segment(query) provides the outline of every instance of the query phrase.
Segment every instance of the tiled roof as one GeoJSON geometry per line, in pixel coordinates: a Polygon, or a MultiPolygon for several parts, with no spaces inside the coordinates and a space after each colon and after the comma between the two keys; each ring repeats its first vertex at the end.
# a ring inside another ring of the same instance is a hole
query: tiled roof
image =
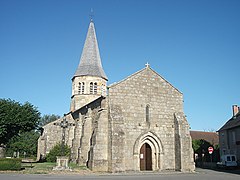
{"type": "Polygon", "coordinates": [[[230,129],[237,127],[240,127],[240,111],[237,115],[236,113],[236,116],[234,116],[225,123],[218,131],[220,131],[230,129]]]}
{"type": "Polygon", "coordinates": [[[207,141],[212,144],[215,145],[219,144],[219,140],[218,133],[214,132],[210,132],[198,131],[190,131],[190,134],[192,138],[192,140],[199,140],[203,139],[203,140],[207,141]]]}
{"type": "Polygon", "coordinates": [[[107,77],[102,67],[100,54],[99,50],[93,21],[91,21],[89,26],[87,35],[82,53],[79,65],[74,75],[74,77],[79,76],[94,76],[101,77],[107,80],[107,77]]]}

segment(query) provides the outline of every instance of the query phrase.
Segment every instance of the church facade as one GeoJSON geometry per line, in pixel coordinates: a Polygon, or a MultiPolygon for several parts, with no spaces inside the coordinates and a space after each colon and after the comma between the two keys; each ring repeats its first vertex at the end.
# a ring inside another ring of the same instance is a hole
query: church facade
{"type": "Polygon", "coordinates": [[[76,125],[66,128],[66,142],[71,148],[71,161],[75,162],[82,166],[86,166],[94,171],[111,172],[176,170],[179,171],[194,171],[195,167],[193,157],[192,143],[189,131],[189,125],[183,111],[183,94],[157,73],[147,63],[146,67],[117,83],[107,86],[107,77],[102,67],[95,29],[93,21],[91,21],[88,30],[79,65],[72,79],[72,91],[70,111],[62,118],[48,124],[43,127],[44,131],[38,141],[38,158],[45,157],[54,145],[61,141],[62,135],[62,129],[54,124],[62,121],[64,117],[69,122],[76,125]]]}

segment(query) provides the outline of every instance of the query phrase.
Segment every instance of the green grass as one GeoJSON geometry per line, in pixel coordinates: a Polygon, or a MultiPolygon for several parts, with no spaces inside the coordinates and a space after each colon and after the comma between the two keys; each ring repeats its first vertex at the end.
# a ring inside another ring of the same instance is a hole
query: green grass
{"type": "MultiPolygon", "coordinates": [[[[56,163],[45,162],[43,163],[22,163],[22,167],[24,168],[23,173],[30,174],[47,174],[51,172],[52,172],[53,167],[57,166],[56,165],[56,163]]],[[[73,171],[84,171],[89,169],[85,166],[78,166],[78,165],[74,163],[70,163],[69,166],[73,171]]]]}
{"type": "Polygon", "coordinates": [[[10,170],[17,171],[21,170],[21,159],[17,158],[19,159],[15,158],[17,159],[0,158],[0,170],[6,171],[10,170]]]}
{"type": "Polygon", "coordinates": [[[22,167],[24,168],[23,173],[38,174],[47,174],[52,171],[52,169],[55,165],[56,167],[56,163],[51,163],[45,162],[43,163],[22,163],[22,167]]]}

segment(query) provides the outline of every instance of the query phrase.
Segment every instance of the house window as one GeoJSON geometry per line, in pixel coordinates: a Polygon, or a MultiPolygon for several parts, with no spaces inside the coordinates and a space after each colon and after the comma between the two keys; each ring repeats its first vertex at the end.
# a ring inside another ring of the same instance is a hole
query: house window
{"type": "Polygon", "coordinates": [[[149,122],[150,120],[150,115],[149,110],[150,106],[148,105],[146,105],[146,121],[149,122]]]}
{"type": "Polygon", "coordinates": [[[94,94],[97,94],[97,83],[95,81],[94,86],[94,94]]]}
{"type": "Polygon", "coordinates": [[[91,82],[90,85],[90,94],[93,94],[93,82],[91,82]]]}
{"type": "Polygon", "coordinates": [[[225,155],[226,154],[226,150],[224,148],[223,150],[223,154],[225,155]]]}

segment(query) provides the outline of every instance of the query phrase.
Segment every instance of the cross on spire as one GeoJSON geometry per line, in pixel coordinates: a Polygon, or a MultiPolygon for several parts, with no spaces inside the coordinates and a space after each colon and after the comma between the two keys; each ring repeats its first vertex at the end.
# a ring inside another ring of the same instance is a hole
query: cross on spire
{"type": "Polygon", "coordinates": [[[148,62],[145,64],[146,68],[149,68],[150,66],[150,64],[148,62]]]}

